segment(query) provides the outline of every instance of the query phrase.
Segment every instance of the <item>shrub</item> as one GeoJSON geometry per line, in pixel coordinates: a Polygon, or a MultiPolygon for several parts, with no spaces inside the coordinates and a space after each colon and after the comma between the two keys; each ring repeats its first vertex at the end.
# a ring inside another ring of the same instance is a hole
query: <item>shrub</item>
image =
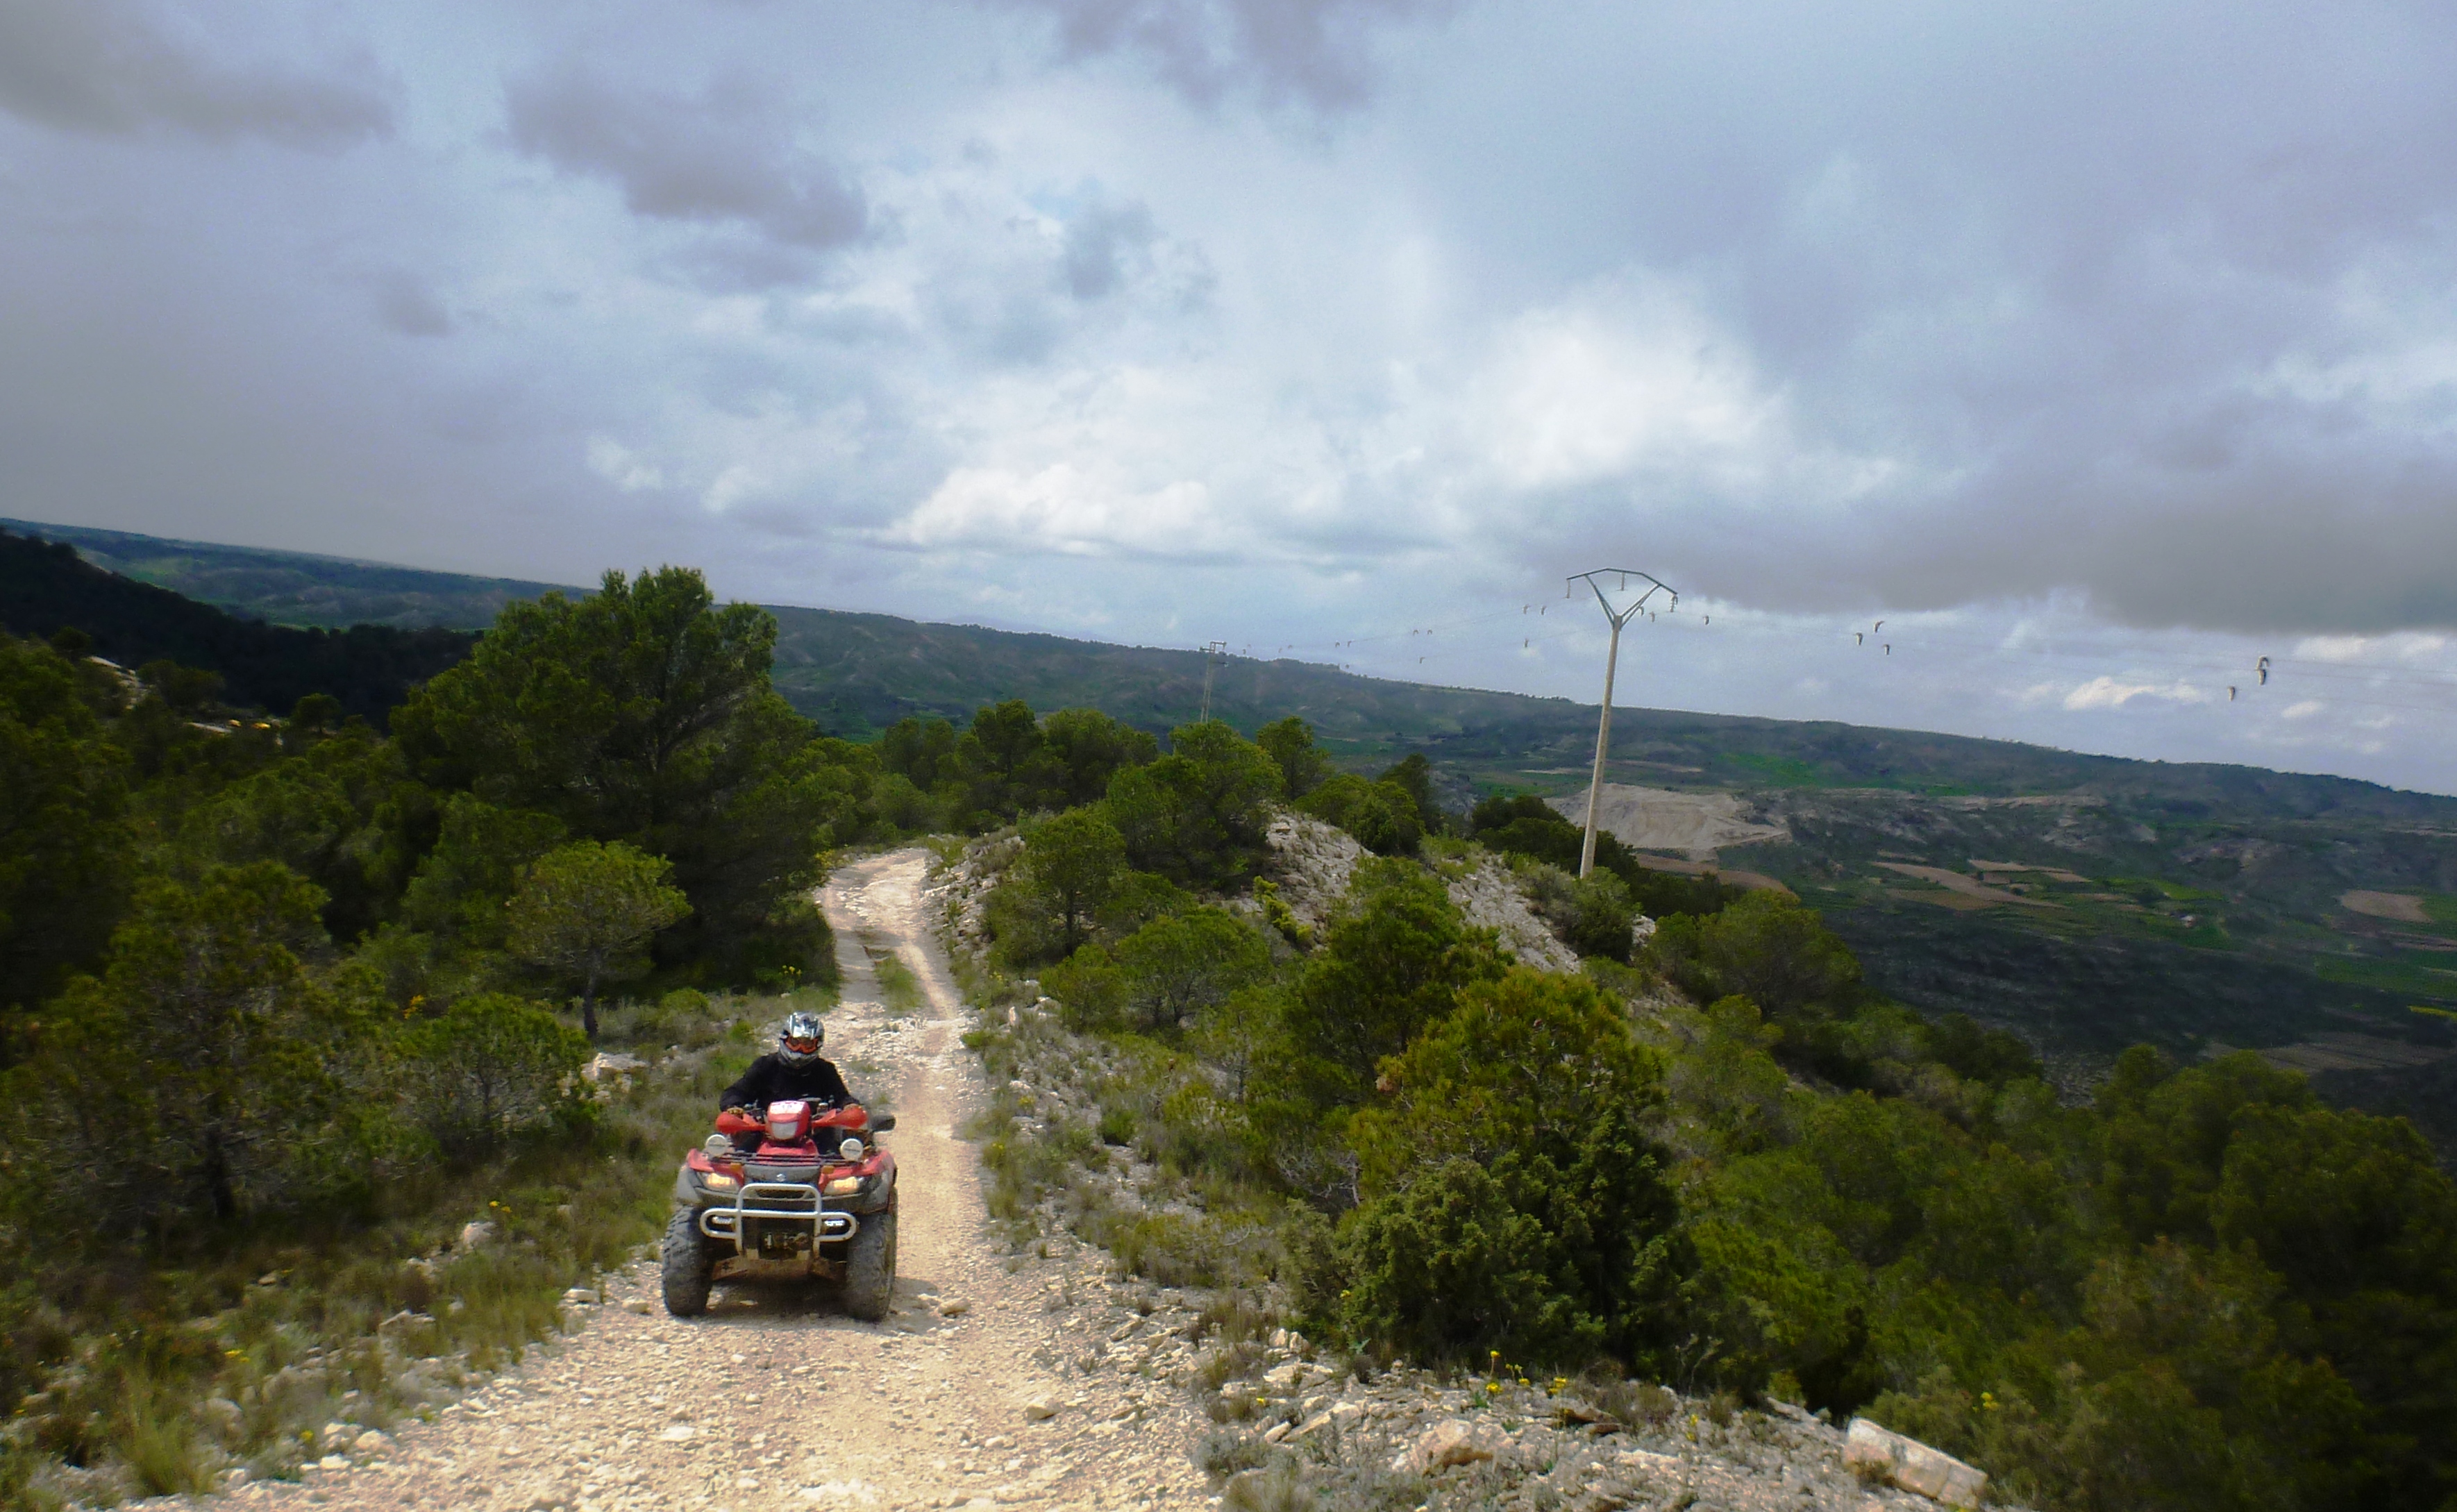
{"type": "Polygon", "coordinates": [[[562,1024],[543,1006],[504,995],[488,994],[462,1000],[441,1016],[413,1025],[403,1034],[403,1078],[412,1117],[448,1154],[462,1158],[491,1152],[522,1137],[562,1128],[584,1116],[588,1104],[577,1091],[577,1073],[591,1056],[587,1036],[562,1024]]]}
{"type": "Polygon", "coordinates": [[[1620,1011],[1591,981],[1517,968],[1501,979],[1462,988],[1457,1008],[1383,1067],[1391,1097],[1356,1114],[1351,1129],[1370,1200],[1344,1223],[1332,1245],[1350,1274],[1345,1319],[1358,1335],[1442,1357],[1499,1349],[1514,1359],[1581,1360],[1603,1349],[1641,1354],[1657,1336],[1685,1253],[1674,1237],[1677,1207],[1647,1132],[1663,1105],[1662,1060],[1633,1039],[1620,1011]]]}
{"type": "Polygon", "coordinates": [[[1710,1002],[1730,995],[1746,995],[1776,1022],[1827,1017],[1855,1005],[1863,995],[1858,963],[1843,942],[1825,927],[1817,913],[1776,892],[1757,890],[1707,919],[1678,915],[1662,921],[1647,950],[1647,961],[1697,1002],[1710,1002]]]}
{"type": "Polygon", "coordinates": [[[1353,774],[1341,773],[1325,779],[1298,803],[1299,810],[1346,830],[1369,849],[1386,857],[1414,853],[1423,836],[1424,826],[1405,788],[1387,780],[1371,782],[1353,774]]]}
{"type": "Polygon", "coordinates": [[[1626,883],[1601,868],[1581,880],[1559,868],[1543,863],[1522,861],[1517,868],[1535,910],[1580,956],[1625,963],[1629,960],[1638,912],[1626,883]]]}
{"type": "Polygon", "coordinates": [[[1221,887],[1250,875],[1263,851],[1270,802],[1280,791],[1281,774],[1271,757],[1219,720],[1212,720],[1173,730],[1170,754],[1145,765],[1123,769],[1110,780],[1106,805],[1133,864],[1191,887],[1221,887]]]}

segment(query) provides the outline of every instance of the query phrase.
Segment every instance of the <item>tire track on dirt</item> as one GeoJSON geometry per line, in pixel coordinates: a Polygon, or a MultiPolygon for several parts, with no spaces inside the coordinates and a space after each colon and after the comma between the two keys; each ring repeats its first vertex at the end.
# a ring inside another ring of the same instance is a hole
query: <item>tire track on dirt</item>
{"type": "Polygon", "coordinates": [[[986,1221],[977,1152],[958,1133],[984,1097],[978,1062],[960,1043],[969,1019],[928,928],[922,893],[928,853],[911,848],[848,864],[819,894],[836,934],[848,999],[828,1017],[829,1049],[855,1089],[898,1111],[899,1270],[894,1312],[883,1324],[852,1319],[822,1288],[721,1285],[705,1318],[673,1320],[658,1307],[653,1259],[612,1273],[579,1330],[423,1424],[406,1425],[378,1459],[347,1470],[311,1471],[303,1482],[246,1486],[233,1502],[357,1508],[485,1508],[492,1512],[609,1512],[670,1507],[1190,1507],[1211,1502],[1184,1450],[1196,1422],[1189,1409],[1155,1410],[1152,1394],[1080,1375],[1062,1385],[1051,1367],[1088,1344],[1049,1300],[1088,1283],[1081,1266],[1006,1257],[986,1221]],[[921,983],[922,1007],[899,1018],[885,1011],[865,948],[895,951],[921,983]]]}

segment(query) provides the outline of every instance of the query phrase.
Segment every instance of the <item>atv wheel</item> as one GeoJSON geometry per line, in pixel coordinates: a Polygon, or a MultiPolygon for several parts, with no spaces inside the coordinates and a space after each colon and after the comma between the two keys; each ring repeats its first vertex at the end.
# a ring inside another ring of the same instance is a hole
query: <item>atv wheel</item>
{"type": "Polygon", "coordinates": [[[661,1261],[662,1297],[669,1314],[679,1318],[696,1316],[706,1313],[712,1287],[712,1264],[698,1228],[697,1212],[690,1209],[677,1209],[670,1220],[663,1243],[661,1261]]]}
{"type": "Polygon", "coordinates": [[[893,1209],[863,1219],[861,1226],[848,1245],[844,1304],[854,1317],[876,1322],[888,1316],[895,1274],[896,1253],[896,1212],[893,1209]]]}

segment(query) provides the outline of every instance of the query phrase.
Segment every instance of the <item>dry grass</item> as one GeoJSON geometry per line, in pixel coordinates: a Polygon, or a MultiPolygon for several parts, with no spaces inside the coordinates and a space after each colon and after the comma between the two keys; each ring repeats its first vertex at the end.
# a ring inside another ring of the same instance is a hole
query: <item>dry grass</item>
{"type": "Polygon", "coordinates": [[[508,1365],[568,1324],[562,1295],[627,1259],[663,1225],[673,1160],[704,1132],[712,1098],[747,1058],[736,1032],[772,1007],[759,1000],[680,1001],[657,1005],[624,1005],[608,1014],[607,1046],[654,1058],[668,1045],[691,1046],[609,1091],[603,1119],[581,1140],[521,1150],[481,1167],[388,1184],[360,1212],[255,1220],[243,1232],[188,1234],[184,1247],[29,1258],[0,1300],[8,1365],[31,1390],[0,1446],[0,1503],[52,1506],[205,1489],[237,1467],[258,1478],[284,1478],[326,1449],[317,1434],[328,1421],[379,1430],[432,1413],[474,1377],[508,1365]],[[497,1226],[489,1243],[458,1245],[463,1226],[477,1218],[497,1226]]]}

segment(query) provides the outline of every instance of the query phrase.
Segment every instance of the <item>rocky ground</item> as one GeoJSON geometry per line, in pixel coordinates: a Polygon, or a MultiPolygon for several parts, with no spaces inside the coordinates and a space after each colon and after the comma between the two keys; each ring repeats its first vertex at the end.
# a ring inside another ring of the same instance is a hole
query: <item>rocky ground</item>
{"type": "MultiPolygon", "coordinates": [[[[725,1287],[706,1318],[676,1321],[658,1306],[653,1255],[572,1296],[574,1330],[563,1342],[394,1438],[338,1421],[325,1431],[327,1457],[299,1482],[246,1484],[225,1499],[239,1505],[568,1512],[738,1505],[885,1508],[961,1507],[1313,1509],[1801,1509],[1933,1506],[1904,1491],[1866,1484],[1843,1465],[1844,1434],[1822,1421],[1680,1398],[1661,1388],[1364,1369],[1275,1326],[1272,1290],[1218,1295],[1123,1277],[1111,1255],[1051,1224],[1019,1253],[987,1215],[979,1156],[962,1132],[990,1096],[960,1037],[973,1024],[929,926],[953,922],[956,949],[970,949],[979,880],[960,872],[924,890],[930,857],[917,848],[846,866],[822,898],[838,936],[848,1001],[829,1018],[830,1048],[857,1088],[898,1112],[899,1272],[895,1313],[881,1325],[852,1320],[821,1291],[725,1287]],[[891,950],[917,973],[923,1005],[900,1017],[880,1004],[872,961],[891,950]]],[[[1131,1169],[1109,1183],[1124,1201],[1139,1188],[1131,1169]]]]}
{"type": "Polygon", "coordinates": [[[959,1038],[971,1022],[918,917],[926,853],[911,849],[845,867],[823,898],[839,936],[848,1002],[829,1017],[830,1048],[856,1087],[898,1110],[899,1275],[893,1315],[880,1325],[852,1320],[821,1291],[725,1287],[706,1318],[672,1320],[657,1303],[653,1257],[605,1277],[602,1293],[575,1298],[575,1333],[479,1391],[390,1439],[338,1422],[325,1434],[329,1457],[300,1481],[248,1484],[224,1500],[239,1506],[490,1508],[507,1512],[720,1506],[1167,1508],[1209,1504],[1212,1490],[1186,1451],[1204,1419],[1166,1379],[1192,1352],[1170,1335],[1193,1316],[1182,1300],[1117,1295],[1077,1281],[1075,1268],[1005,1253],[985,1221],[976,1154],[958,1132],[982,1095],[977,1065],[959,1038]],[[878,1004],[870,953],[891,950],[917,972],[924,1005],[899,1018],[878,1004]]]}
{"type": "MultiPolygon", "coordinates": [[[[1526,1380],[1506,1367],[1480,1375],[1373,1369],[1371,1362],[1320,1350],[1276,1323],[1281,1298],[1272,1285],[1221,1293],[1165,1289],[1120,1277],[1114,1256],[1075,1237],[1086,1211],[1139,1203],[1151,1215],[1183,1212],[1189,1197],[1125,1149],[1110,1149],[1093,1168],[1051,1188],[1018,1232],[1033,1232],[1026,1269],[1085,1350],[1053,1364],[1064,1386],[1089,1385],[1122,1365],[1144,1384],[1128,1389],[1156,1422],[1185,1422],[1185,1451],[1233,1512],[1368,1508],[1413,1512],[1497,1507],[1531,1512],[1752,1512],[1934,1507],[1938,1503],[1846,1465],[1844,1430],[1795,1409],[1746,1410],[1728,1398],[1685,1398],[1661,1387],[1622,1381],[1526,1380]]],[[[1095,1081],[1115,1071],[1115,1053],[1099,1041],[1067,1035],[1047,999],[1010,1005],[996,1020],[1031,1047],[1016,1057],[1037,1083],[1012,1082],[999,1089],[1019,1109],[1008,1137],[1036,1137],[1099,1115],[1095,1081]]],[[[1299,921],[1318,929],[1363,853],[1346,835],[1310,820],[1284,818],[1272,827],[1270,876],[1299,921]]],[[[926,896],[953,950],[983,951],[982,904],[1012,845],[981,841],[937,876],[926,896]]],[[[1543,929],[1501,867],[1469,865],[1448,878],[1456,901],[1542,965],[1559,963],[1526,937],[1543,929]]],[[[1548,934],[1540,943],[1574,961],[1548,934]]]]}

